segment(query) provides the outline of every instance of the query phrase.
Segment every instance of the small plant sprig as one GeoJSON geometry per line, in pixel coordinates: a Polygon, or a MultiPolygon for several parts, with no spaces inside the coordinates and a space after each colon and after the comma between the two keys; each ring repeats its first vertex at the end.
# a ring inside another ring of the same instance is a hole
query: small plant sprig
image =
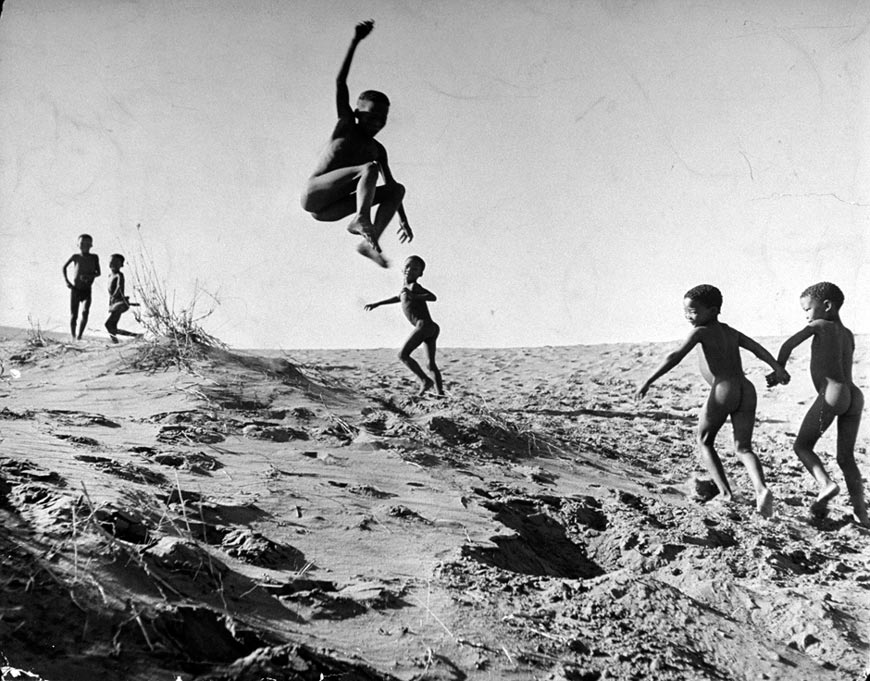
{"type": "Polygon", "coordinates": [[[195,281],[195,291],[188,305],[177,305],[174,292],[169,294],[165,283],[158,275],[151,256],[144,244],[141,233],[141,225],[137,225],[140,244],[132,265],[133,287],[140,306],[134,313],[137,322],[145,328],[147,341],[140,350],[137,366],[152,369],[173,365],[189,368],[191,361],[202,357],[204,348],[227,348],[224,343],[203,329],[202,322],[213,314],[219,302],[216,296],[199,287],[199,283],[195,281]],[[211,305],[202,312],[201,299],[203,295],[211,299],[211,305]]]}
{"type": "Polygon", "coordinates": [[[48,346],[50,343],[55,342],[45,336],[38,321],[34,321],[30,314],[28,316],[29,330],[28,330],[25,342],[28,348],[36,348],[48,346]]]}

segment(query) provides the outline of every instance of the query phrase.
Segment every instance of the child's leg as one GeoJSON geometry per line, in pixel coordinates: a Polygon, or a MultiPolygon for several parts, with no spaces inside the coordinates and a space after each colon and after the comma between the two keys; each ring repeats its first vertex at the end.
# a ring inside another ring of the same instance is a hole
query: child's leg
{"type": "Polygon", "coordinates": [[[763,517],[770,517],[773,512],[773,496],[766,485],[760,461],[752,449],[752,436],[754,428],[757,397],[755,389],[751,382],[745,379],[741,384],[742,392],[741,402],[737,410],[731,414],[731,419],[734,436],[735,450],[750,478],[756,494],[756,508],[763,517]]]}
{"type": "Polygon", "coordinates": [[[444,394],[441,373],[436,364],[436,349],[437,339],[440,329],[435,325],[436,330],[433,335],[425,340],[425,344],[427,352],[428,365],[427,367],[430,373],[433,375],[437,392],[440,396],[444,394]]]}
{"type": "Polygon", "coordinates": [[[411,353],[423,342],[426,336],[426,330],[424,326],[420,326],[415,328],[399,352],[399,358],[418,378],[421,382],[420,394],[433,387],[433,381],[428,377],[415,360],[411,357],[411,353]]]}
{"type": "Polygon", "coordinates": [[[862,477],[854,458],[854,449],[864,403],[863,393],[855,386],[851,386],[852,398],[850,406],[847,412],[838,417],[837,428],[838,432],[837,443],[837,462],[842,471],[853,508],[855,519],[864,526],[870,527],[870,522],[864,497],[862,477]]]}
{"type": "Polygon", "coordinates": [[[352,214],[357,210],[358,201],[356,195],[360,179],[369,163],[362,165],[336,169],[310,179],[301,199],[302,208],[319,221],[335,221],[352,214]]]}
{"type": "Polygon", "coordinates": [[[377,188],[378,197],[376,201],[379,205],[375,217],[372,236],[375,243],[379,243],[379,239],[389,223],[393,218],[402,202],[405,194],[405,187],[397,183],[377,188]]]}
{"type": "Polygon", "coordinates": [[[724,406],[715,400],[715,388],[713,388],[706,404],[702,409],[699,419],[698,434],[699,451],[702,462],[713,480],[723,500],[728,501],[732,498],[732,492],[728,483],[721,461],[715,451],[714,447],[716,436],[727,418],[728,412],[724,406]]]}
{"type": "Polygon", "coordinates": [[[388,199],[391,192],[384,187],[378,188],[377,183],[381,166],[376,162],[370,162],[362,165],[338,169],[310,179],[306,192],[302,199],[303,208],[311,213],[317,219],[323,221],[334,221],[355,213],[354,217],[348,227],[349,232],[363,236],[377,247],[377,241],[371,219],[371,211],[372,205],[388,199]]]}
{"type": "Polygon", "coordinates": [[[71,335],[74,341],[76,338],[76,329],[78,316],[79,298],[77,290],[73,288],[74,289],[70,289],[70,325],[71,335]]]}
{"type": "Polygon", "coordinates": [[[819,458],[814,451],[814,446],[833,421],[836,415],[833,409],[826,403],[824,393],[820,393],[808,411],[804,418],[793,446],[795,452],[800,460],[816,481],[819,491],[816,501],[810,506],[812,514],[821,516],[826,513],[828,501],[840,492],[838,485],[832,481],[819,458]]]}
{"type": "Polygon", "coordinates": [[[112,310],[105,323],[105,327],[110,335],[112,341],[116,343],[118,342],[116,336],[119,332],[117,325],[121,315],[120,310],[112,310]]]}
{"type": "Polygon", "coordinates": [[[92,297],[89,290],[87,294],[83,299],[83,306],[81,312],[81,318],[77,338],[81,340],[88,320],[92,297]]]}

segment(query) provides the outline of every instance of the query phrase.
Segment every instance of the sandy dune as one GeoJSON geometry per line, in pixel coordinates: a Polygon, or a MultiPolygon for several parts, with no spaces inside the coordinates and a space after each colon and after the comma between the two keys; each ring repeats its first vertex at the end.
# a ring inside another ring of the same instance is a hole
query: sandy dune
{"type": "MultiPolygon", "coordinates": [[[[867,679],[870,648],[870,533],[851,524],[846,496],[835,498],[828,519],[813,522],[808,515],[813,486],[789,447],[813,391],[807,375],[808,347],[799,350],[791,366],[792,384],[771,391],[762,387],[766,367],[747,356],[747,374],[760,391],[755,445],[776,498],[776,515],[770,522],[756,516],[747,478],[729,449],[730,427],[720,435],[721,453],[738,499],[733,510],[692,500],[704,483],[694,449],[695,412],[706,390],[691,360],[655,384],[648,399],[637,405],[632,396],[636,383],[658,363],[667,345],[637,345],[441,351],[447,398],[419,397],[392,350],[296,351],[289,354],[214,351],[188,367],[138,368],[143,341],[113,346],[104,341],[28,343],[27,334],[8,331],[0,346],[4,371],[0,385],[0,547],[0,647],[6,659],[3,677],[51,680],[332,679],[350,680],[846,679],[867,679]]],[[[855,380],[867,388],[866,338],[860,338],[855,380]]],[[[838,480],[830,433],[819,445],[838,480]]],[[[868,472],[866,426],[859,438],[859,466],[868,472]]]]}

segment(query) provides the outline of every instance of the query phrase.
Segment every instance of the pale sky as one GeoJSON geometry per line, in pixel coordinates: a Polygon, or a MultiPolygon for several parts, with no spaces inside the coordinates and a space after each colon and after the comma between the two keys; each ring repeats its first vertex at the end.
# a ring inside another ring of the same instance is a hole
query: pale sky
{"type": "Polygon", "coordinates": [[[870,310],[861,295],[870,289],[870,167],[868,163],[870,47],[870,0],[575,1],[385,0],[350,2],[271,0],[6,0],[0,24],[0,325],[27,326],[28,315],[44,329],[68,329],[68,294],[60,271],[82,232],[91,233],[105,273],[96,283],[90,326],[96,334],[106,317],[108,261],[114,251],[128,256],[128,286],[139,249],[138,222],[154,267],[183,304],[197,285],[220,300],[205,329],[237,348],[398,347],[410,329],[397,305],[365,313],[363,305],[398,293],[403,258],[418,253],[428,264],[420,283],[439,296],[429,309],[442,328],[441,346],[524,346],[677,339],[686,332],[681,295],[697,283],[719,285],[725,300],[721,319],[754,337],[792,333],[805,322],[797,298],[807,285],[827,278],[845,289],[844,322],[858,333],[870,333],[870,310]],[[405,204],[416,239],[400,246],[392,224],[381,242],[394,266],[384,271],[358,255],[345,223],[318,223],[300,209],[299,194],[335,123],[334,81],[357,21],[371,17],[377,26],[359,46],[349,79],[352,100],[363,89],[381,89],[393,100],[388,124],[378,136],[389,152],[393,173],[407,188],[405,204]]]}

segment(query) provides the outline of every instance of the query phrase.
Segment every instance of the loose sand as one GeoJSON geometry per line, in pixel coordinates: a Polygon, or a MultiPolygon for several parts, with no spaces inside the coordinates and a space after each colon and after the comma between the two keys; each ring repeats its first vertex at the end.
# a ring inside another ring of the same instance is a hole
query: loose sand
{"type": "MultiPolygon", "coordinates": [[[[103,339],[28,345],[25,333],[8,332],[0,344],[0,548],[0,649],[6,658],[3,678],[116,680],[267,679],[417,680],[786,679],[865,681],[870,647],[870,533],[851,523],[845,493],[834,499],[828,519],[810,520],[813,483],[791,451],[791,440],[813,395],[807,372],[809,347],[800,348],[791,366],[792,384],[771,391],[763,387],[766,367],[747,356],[745,368],[760,393],[755,445],[776,498],[775,517],[768,521],[755,514],[751,488],[730,447],[730,425],[720,435],[719,448],[737,497],[731,509],[693,499],[707,488],[694,448],[695,416],[706,390],[692,358],[659,381],[640,405],[632,399],[636,383],[659,363],[667,344],[440,351],[447,398],[420,397],[393,350],[295,351],[289,354],[215,351],[189,368],[136,369],[143,340],[113,346],[103,339]]],[[[834,459],[835,438],[828,433],[819,445],[835,479],[844,486],[834,459]]],[[[868,388],[865,338],[859,339],[855,381],[868,388]]],[[[858,440],[858,462],[866,476],[869,469],[866,425],[858,440]]]]}

